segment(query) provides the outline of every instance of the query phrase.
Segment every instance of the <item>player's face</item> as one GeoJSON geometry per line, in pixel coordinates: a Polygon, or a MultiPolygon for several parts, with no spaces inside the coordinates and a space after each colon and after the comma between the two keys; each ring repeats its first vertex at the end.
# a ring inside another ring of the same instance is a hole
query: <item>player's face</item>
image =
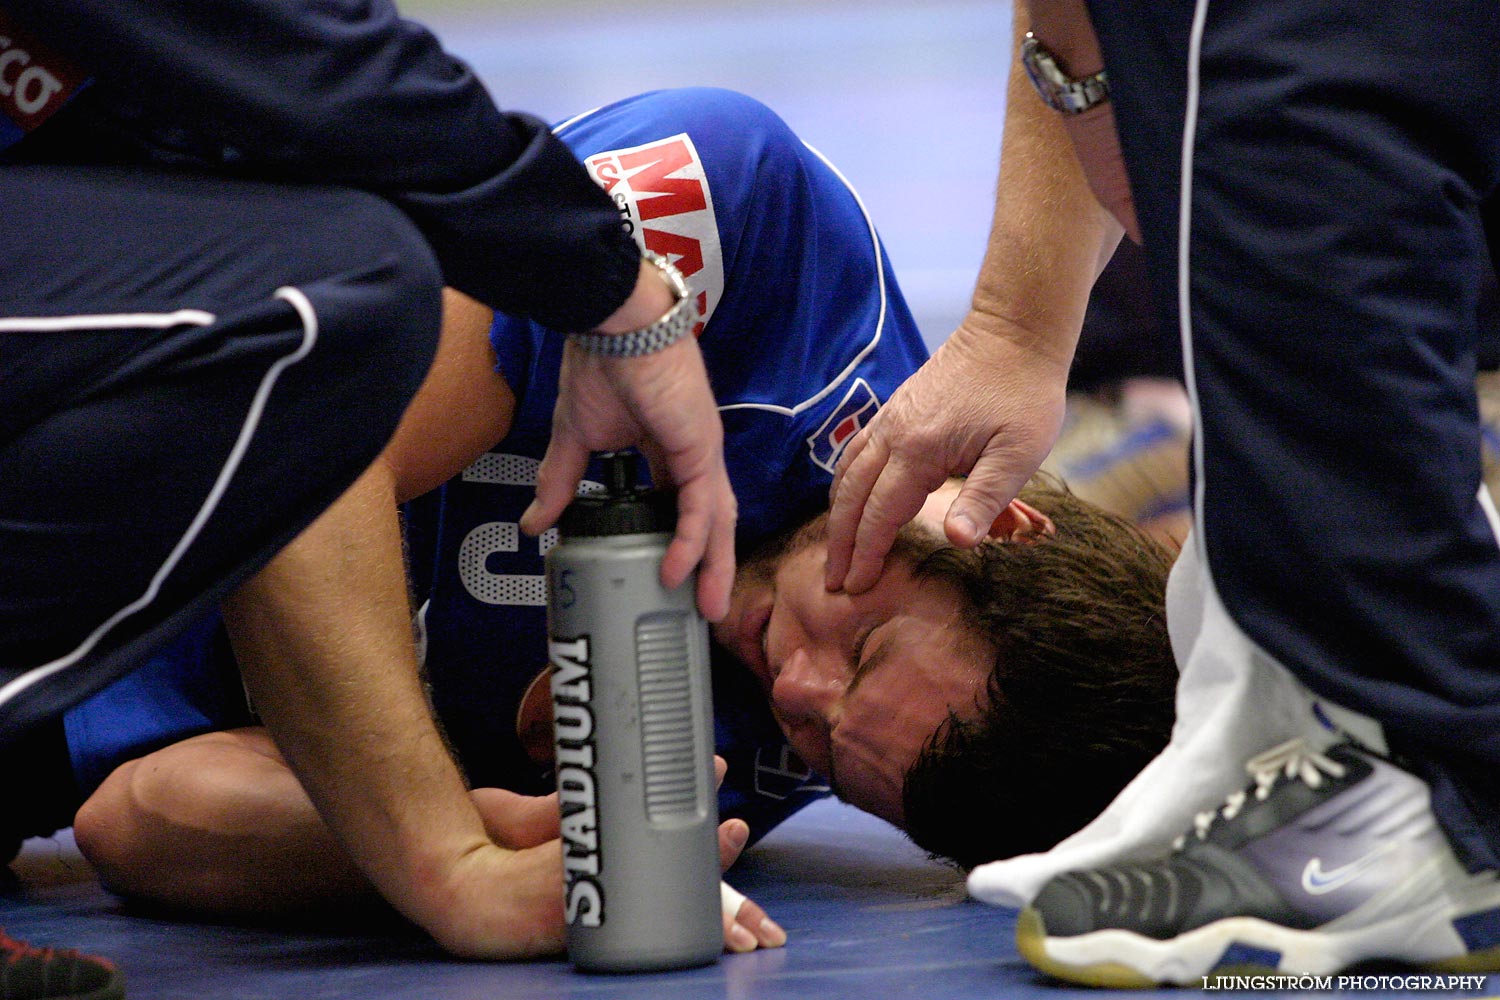
{"type": "Polygon", "coordinates": [[[958,596],[941,582],[916,580],[907,566],[892,558],[875,587],[863,594],[829,593],[823,585],[826,549],[821,518],[803,529],[780,555],[747,563],[738,574],[728,617],[713,628],[716,639],[747,664],[765,690],[774,715],[795,751],[813,768],[827,777],[840,798],[899,825],[903,819],[902,790],[906,773],[931,735],[953,712],[972,717],[983,697],[994,653],[963,630],[958,596]]]}

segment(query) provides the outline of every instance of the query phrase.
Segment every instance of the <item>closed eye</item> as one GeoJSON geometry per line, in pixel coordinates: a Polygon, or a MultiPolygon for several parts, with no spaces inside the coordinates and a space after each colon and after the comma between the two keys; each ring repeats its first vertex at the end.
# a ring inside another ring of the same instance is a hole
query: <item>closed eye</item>
{"type": "Polygon", "coordinates": [[[891,644],[888,636],[875,643],[868,657],[865,655],[874,633],[888,622],[882,620],[875,620],[866,624],[858,635],[852,651],[851,662],[851,679],[845,694],[852,692],[861,680],[883,662],[888,656],[891,644]]]}

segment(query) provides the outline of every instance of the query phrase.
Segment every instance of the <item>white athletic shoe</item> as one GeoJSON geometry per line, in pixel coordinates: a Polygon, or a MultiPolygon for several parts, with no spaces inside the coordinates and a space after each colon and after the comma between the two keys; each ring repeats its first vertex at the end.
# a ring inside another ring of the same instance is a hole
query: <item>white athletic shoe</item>
{"type": "Polygon", "coordinates": [[[1500,882],[1493,871],[1471,875],[1459,864],[1431,811],[1428,788],[1420,779],[1351,744],[1340,744],[1322,755],[1294,740],[1249,762],[1253,785],[1230,796],[1222,808],[1201,814],[1173,852],[1155,861],[1067,873],[1048,882],[1018,920],[1017,945],[1032,966],[1063,979],[1095,986],[1134,987],[1165,983],[1200,985],[1219,976],[1257,974],[1326,975],[1369,960],[1397,961],[1449,973],[1500,970],[1500,882]]]}

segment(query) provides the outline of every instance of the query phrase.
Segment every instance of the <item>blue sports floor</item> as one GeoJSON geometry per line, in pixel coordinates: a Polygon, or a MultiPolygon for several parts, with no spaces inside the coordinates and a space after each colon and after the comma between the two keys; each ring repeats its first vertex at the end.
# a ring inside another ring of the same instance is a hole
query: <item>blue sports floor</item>
{"type": "MultiPolygon", "coordinates": [[[[968,900],[957,872],[931,861],[883,821],[827,800],[806,809],[751,850],[730,875],[731,882],[766,907],[791,938],[785,949],[725,956],[715,966],[668,974],[608,977],[576,973],[563,961],[497,964],[451,960],[415,931],[390,919],[332,920],[273,926],[198,924],[133,910],[102,891],[67,837],[30,841],[16,867],[21,884],[0,889],[0,927],[39,943],[64,943],[111,956],[124,967],[131,1000],[345,1000],[546,1000],[581,997],[603,1000],[984,1000],[1095,1000],[1122,995],[1146,1000],[1200,995],[1194,989],[1119,993],[1071,988],[1045,979],[1020,960],[1013,945],[1014,913],[968,900]]],[[[1486,993],[1425,993],[1424,997],[1500,995],[1500,976],[1491,976],[1486,993]]],[[[1260,992],[1254,997],[1326,997],[1340,994],[1260,992]]],[[[1399,994],[1372,991],[1350,994],[1374,1000],[1399,994]]]]}
{"type": "MultiPolygon", "coordinates": [[[[928,860],[891,827],[847,807],[828,801],[809,808],[749,852],[729,877],[790,932],[786,949],[725,958],[710,968],[666,975],[610,978],[575,974],[563,961],[503,965],[455,961],[394,920],[266,926],[194,924],[130,909],[101,890],[67,838],[31,842],[16,867],[20,881],[0,885],[0,925],[16,936],[110,954],[125,968],[132,1000],[334,1000],[532,1000],[536,998],[796,1000],[959,1000],[1101,998],[1109,993],[1068,988],[1041,978],[1020,960],[1012,941],[1014,914],[967,900],[958,873],[928,860]]],[[[725,85],[759,97],[840,167],[864,196],[929,343],[936,344],[963,315],[984,245],[997,165],[1010,4],[969,0],[727,0],[697,7],[653,1],[557,0],[537,2],[414,0],[404,8],[432,24],[453,50],[473,63],[503,104],[556,120],[642,90],[683,85],[725,85]]],[[[1126,994],[1142,998],[1197,996],[1196,989],[1126,994]]],[[[1485,995],[1500,995],[1500,977],[1490,977],[1485,995]]],[[[1397,995],[1374,991],[1350,995],[1372,998],[1397,995]]],[[[1257,997],[1329,995],[1261,993],[1257,997]]]]}

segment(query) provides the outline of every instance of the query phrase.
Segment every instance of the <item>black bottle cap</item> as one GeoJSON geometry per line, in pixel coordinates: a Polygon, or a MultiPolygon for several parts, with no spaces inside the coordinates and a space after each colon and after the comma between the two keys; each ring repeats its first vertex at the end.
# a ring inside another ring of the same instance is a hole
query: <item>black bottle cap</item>
{"type": "Polygon", "coordinates": [[[653,533],[673,533],[676,522],[676,501],[672,494],[659,489],[645,489],[639,483],[639,455],[633,451],[600,453],[604,468],[605,492],[578,497],[566,508],[559,521],[559,530],[564,538],[593,537],[653,533]]]}

